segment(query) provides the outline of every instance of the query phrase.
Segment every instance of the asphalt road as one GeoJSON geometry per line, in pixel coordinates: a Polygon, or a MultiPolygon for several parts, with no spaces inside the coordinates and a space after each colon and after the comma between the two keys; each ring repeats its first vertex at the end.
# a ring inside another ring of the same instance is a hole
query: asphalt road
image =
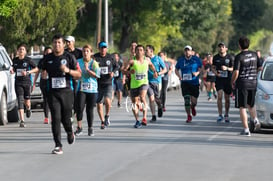
{"type": "MultiPolygon", "coordinates": [[[[87,124],[84,120],[84,134],[77,138],[75,144],[68,145],[65,132],[62,128],[63,147],[64,155],[54,155],[50,153],[54,146],[50,125],[43,125],[43,115],[41,110],[35,110],[31,118],[26,120],[27,128],[19,128],[18,124],[9,124],[0,128],[0,180],[17,181],[49,181],[61,180],[108,181],[169,181],[198,180],[202,181],[257,180],[272,180],[271,172],[273,167],[273,131],[265,130],[258,134],[254,134],[250,137],[238,136],[242,128],[237,108],[236,110],[232,101],[230,113],[231,123],[216,123],[217,114],[216,101],[208,102],[205,93],[201,93],[197,108],[197,116],[193,118],[193,122],[189,124],[185,123],[186,117],[180,90],[168,91],[167,109],[162,118],[158,118],[157,122],[138,129],[133,128],[134,120],[131,112],[127,112],[123,103],[121,108],[117,108],[115,99],[110,116],[111,126],[104,130],[99,130],[99,118],[95,112],[95,137],[87,137],[87,124]]],[[[152,116],[149,111],[148,118],[152,116]]]]}

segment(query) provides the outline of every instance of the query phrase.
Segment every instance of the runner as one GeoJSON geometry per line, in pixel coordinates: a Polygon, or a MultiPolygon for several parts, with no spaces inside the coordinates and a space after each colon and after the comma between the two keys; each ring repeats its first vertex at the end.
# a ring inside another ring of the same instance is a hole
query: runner
{"type": "Polygon", "coordinates": [[[161,84],[161,75],[164,75],[167,71],[164,62],[159,56],[155,56],[154,53],[154,47],[151,45],[147,45],[146,48],[146,56],[148,56],[153,64],[156,70],[157,74],[157,76],[153,76],[154,72],[149,69],[148,73],[149,87],[148,91],[149,101],[151,111],[152,115],[152,120],[151,118],[150,122],[154,122],[156,121],[155,108],[155,101],[158,107],[158,117],[162,117],[163,115],[163,108],[162,103],[160,98],[161,84]]]}
{"type": "Polygon", "coordinates": [[[115,96],[115,92],[116,93],[118,100],[118,102],[117,105],[119,109],[121,106],[122,95],[123,89],[123,84],[125,83],[125,79],[123,77],[122,70],[123,64],[118,53],[113,53],[114,58],[116,62],[116,64],[118,68],[118,70],[114,72],[113,86],[112,103],[113,101],[115,96]]]}
{"type": "Polygon", "coordinates": [[[135,126],[133,127],[138,128],[142,125],[146,126],[147,124],[147,109],[146,96],[148,88],[148,71],[149,67],[154,73],[154,77],[157,78],[157,73],[154,66],[153,65],[148,57],[145,57],[144,46],[140,45],[136,45],[136,55],[133,59],[129,61],[128,65],[124,68],[131,74],[131,86],[130,84],[131,89],[130,92],[132,100],[133,106],[132,110],[136,120],[135,126]],[[143,117],[142,122],[139,121],[138,114],[139,108],[138,103],[140,102],[144,103],[142,107],[143,111],[143,117]]]}
{"type": "Polygon", "coordinates": [[[72,113],[72,105],[74,101],[73,84],[72,78],[76,79],[81,77],[81,73],[79,69],[77,69],[77,62],[74,56],[64,50],[65,43],[64,39],[62,35],[55,35],[52,40],[53,42],[53,53],[46,55],[44,59],[44,62],[41,68],[47,71],[49,77],[48,80],[48,102],[51,113],[52,119],[52,131],[55,144],[55,148],[52,150],[52,154],[63,154],[61,139],[61,122],[67,134],[67,140],[69,144],[73,144],[75,141],[75,137],[73,131],[71,119],[72,113]]]}
{"type": "Polygon", "coordinates": [[[76,111],[77,119],[77,130],[75,131],[75,135],[78,136],[82,134],[83,132],[82,123],[83,113],[85,105],[86,105],[86,114],[88,126],[88,136],[94,136],[93,124],[94,116],[94,107],[96,103],[97,93],[98,84],[97,83],[97,79],[100,76],[98,63],[92,58],[92,48],[90,45],[86,45],[82,47],[83,56],[84,57],[77,60],[81,69],[82,73],[82,75],[78,82],[79,84],[79,89],[77,92],[77,113],[76,111]]]}
{"type": "MultiPolygon", "coordinates": [[[[68,47],[64,50],[70,53],[75,56],[76,60],[81,59],[79,58],[83,58],[83,55],[81,50],[75,47],[75,37],[73,36],[67,36],[65,37],[66,47],[68,47]]],[[[77,96],[78,84],[78,80],[73,79],[74,93],[74,100],[73,104],[74,114],[76,113],[77,109],[77,96]]],[[[74,119],[72,118],[71,118],[72,120],[74,119]]]]}
{"type": "Polygon", "coordinates": [[[100,73],[100,77],[98,80],[98,97],[96,102],[97,104],[97,109],[101,122],[101,129],[104,129],[105,127],[110,125],[110,117],[109,117],[111,105],[112,95],[112,80],[114,73],[114,72],[118,70],[118,68],[115,61],[111,55],[107,53],[107,43],[103,41],[98,44],[99,49],[99,53],[96,53],[94,56],[99,65],[101,70],[100,73]],[[103,108],[103,100],[105,104],[105,115],[104,117],[103,108]]]}
{"type": "MultiPolygon", "coordinates": [[[[35,76],[33,84],[33,91],[35,88],[36,82],[41,72],[40,81],[40,89],[42,93],[43,99],[43,105],[44,119],[44,124],[49,124],[48,116],[49,112],[48,102],[47,97],[47,93],[46,89],[47,85],[48,76],[46,71],[38,71],[35,75],[35,76]]],[[[52,48],[50,47],[46,47],[44,51],[43,56],[47,55],[48,54],[52,53],[52,48]]],[[[40,70],[43,63],[44,59],[43,58],[39,61],[38,66],[38,67],[40,70]]]]}
{"type": "Polygon", "coordinates": [[[19,127],[25,127],[24,114],[24,106],[26,106],[26,116],[28,119],[31,115],[31,107],[30,96],[31,92],[32,80],[31,73],[35,73],[39,70],[38,69],[35,64],[30,58],[26,56],[27,52],[27,46],[24,44],[19,44],[17,48],[17,52],[18,56],[13,59],[13,65],[11,71],[11,73],[16,73],[15,76],[15,89],[18,102],[18,109],[20,121],[19,127]]]}
{"type": "Polygon", "coordinates": [[[160,95],[161,103],[162,101],[163,112],[167,111],[166,110],[166,104],[167,90],[169,79],[170,74],[171,76],[172,69],[172,65],[168,60],[165,52],[159,52],[158,54],[164,62],[166,69],[167,70],[165,74],[163,75],[162,76],[162,87],[160,95]]]}
{"type": "Polygon", "coordinates": [[[199,96],[199,77],[201,70],[202,66],[202,62],[201,61],[197,56],[193,55],[192,54],[192,47],[188,45],[184,47],[184,56],[178,58],[177,63],[175,67],[175,72],[181,81],[181,85],[182,95],[184,99],[185,110],[187,114],[187,118],[186,123],[190,123],[192,121],[192,116],[195,116],[196,116],[196,110],[195,108],[197,104],[197,100],[199,96]]]}
{"type": "Polygon", "coordinates": [[[211,54],[208,54],[207,56],[208,62],[204,67],[204,73],[206,76],[206,84],[208,99],[208,101],[212,101],[212,94],[214,95],[215,99],[217,98],[216,91],[215,83],[216,79],[216,76],[212,69],[213,58],[211,54]]]}
{"type": "Polygon", "coordinates": [[[227,48],[223,42],[218,43],[218,49],[219,53],[213,57],[213,70],[216,75],[216,83],[217,97],[217,101],[218,111],[219,115],[217,119],[217,123],[221,122],[223,120],[222,111],[222,101],[223,93],[224,91],[225,105],[225,113],[224,118],[226,123],[230,123],[229,116],[230,100],[230,96],[232,92],[232,88],[230,82],[233,69],[233,67],[234,57],[227,53],[228,48],[227,48]]]}
{"type": "Polygon", "coordinates": [[[236,94],[235,107],[240,109],[240,118],[242,122],[244,130],[239,134],[245,136],[251,136],[249,131],[247,114],[246,109],[247,108],[254,122],[255,126],[255,130],[260,129],[260,123],[257,117],[255,105],[255,98],[257,86],[257,70],[259,70],[262,65],[262,63],[255,52],[248,50],[250,42],[247,37],[241,37],[239,40],[239,47],[241,51],[240,53],[236,55],[234,65],[234,71],[232,75],[231,83],[233,88],[236,88],[236,94]]]}

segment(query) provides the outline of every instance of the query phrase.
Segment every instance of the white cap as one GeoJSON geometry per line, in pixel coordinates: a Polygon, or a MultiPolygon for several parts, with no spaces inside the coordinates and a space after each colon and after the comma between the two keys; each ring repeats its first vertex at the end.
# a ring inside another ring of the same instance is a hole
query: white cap
{"type": "Polygon", "coordinates": [[[192,50],[192,47],[188,45],[187,44],[184,48],[184,50],[187,49],[192,50]]]}
{"type": "Polygon", "coordinates": [[[75,42],[75,38],[72,36],[66,36],[65,39],[66,41],[70,41],[71,43],[71,41],[75,42]]]}

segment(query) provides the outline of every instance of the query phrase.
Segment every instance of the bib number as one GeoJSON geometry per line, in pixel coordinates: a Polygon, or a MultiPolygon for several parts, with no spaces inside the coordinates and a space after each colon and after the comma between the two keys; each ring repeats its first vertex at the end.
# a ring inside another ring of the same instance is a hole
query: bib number
{"type": "Polygon", "coordinates": [[[17,76],[23,76],[22,73],[24,71],[26,71],[26,69],[18,69],[16,70],[17,76]]]}
{"type": "Polygon", "coordinates": [[[226,78],[227,76],[228,78],[228,72],[226,71],[219,71],[220,75],[220,77],[226,78]]]}
{"type": "Polygon", "coordinates": [[[52,78],[52,88],[65,88],[66,86],[66,81],[65,77],[59,77],[57,78],[52,78]]]}
{"type": "Polygon", "coordinates": [[[100,67],[100,71],[102,75],[103,74],[104,75],[109,73],[108,68],[109,67],[100,67]]]}
{"type": "Polygon", "coordinates": [[[141,80],[145,78],[145,74],[135,74],[135,79],[137,80],[141,80]]]}
{"type": "Polygon", "coordinates": [[[188,80],[186,81],[192,80],[192,74],[183,74],[183,80],[188,80]]]}
{"type": "Polygon", "coordinates": [[[81,91],[90,91],[92,87],[91,85],[92,84],[88,82],[86,83],[81,83],[81,91]]]}

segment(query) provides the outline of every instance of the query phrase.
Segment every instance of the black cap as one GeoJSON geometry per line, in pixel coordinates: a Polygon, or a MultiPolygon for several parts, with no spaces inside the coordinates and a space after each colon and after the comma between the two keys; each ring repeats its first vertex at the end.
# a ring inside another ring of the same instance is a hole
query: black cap
{"type": "Polygon", "coordinates": [[[218,45],[218,47],[223,46],[225,46],[225,43],[224,42],[220,42],[218,45]]]}

